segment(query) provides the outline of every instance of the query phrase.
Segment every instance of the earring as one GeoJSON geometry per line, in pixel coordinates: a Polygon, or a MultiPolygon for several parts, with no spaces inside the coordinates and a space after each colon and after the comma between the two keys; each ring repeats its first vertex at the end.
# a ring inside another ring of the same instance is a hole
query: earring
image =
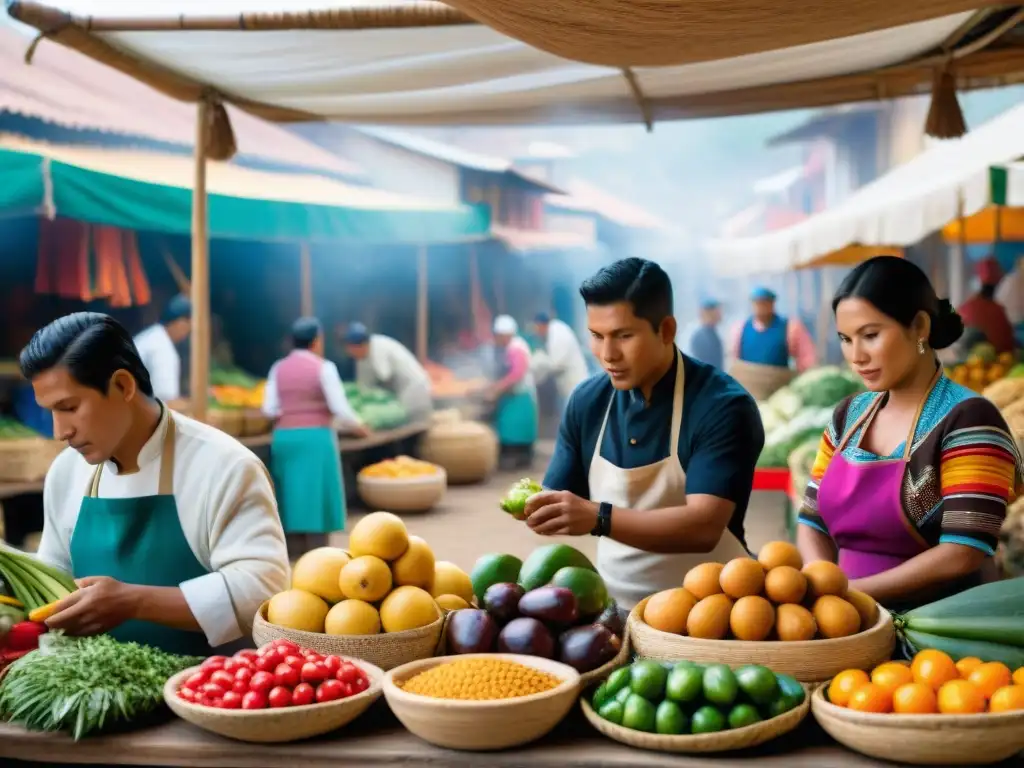
{"type": "Polygon", "coordinates": [[[919,355],[924,355],[926,351],[925,340],[923,339],[919,339],[917,344],[917,348],[919,355]]]}

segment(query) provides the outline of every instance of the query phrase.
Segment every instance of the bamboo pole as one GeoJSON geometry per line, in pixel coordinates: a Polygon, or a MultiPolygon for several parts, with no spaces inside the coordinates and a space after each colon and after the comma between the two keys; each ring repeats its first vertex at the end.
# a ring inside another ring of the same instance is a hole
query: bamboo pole
{"type": "Polygon", "coordinates": [[[417,358],[423,363],[427,361],[428,347],[428,324],[429,320],[428,303],[428,272],[427,245],[419,246],[417,258],[417,312],[416,335],[417,358]]]}
{"type": "Polygon", "coordinates": [[[966,275],[965,268],[967,248],[966,237],[966,218],[964,214],[963,194],[958,197],[958,206],[957,217],[959,225],[959,230],[957,243],[949,248],[950,265],[949,272],[949,298],[954,307],[958,307],[963,301],[966,295],[966,275]]]}
{"type": "Polygon", "coordinates": [[[314,306],[312,282],[312,274],[311,255],[308,242],[302,242],[300,245],[300,277],[301,287],[300,314],[304,317],[312,317],[314,314],[314,306]]]}
{"type": "Polygon", "coordinates": [[[210,104],[206,98],[198,101],[195,146],[192,214],[191,287],[192,317],[190,368],[190,391],[192,416],[201,421],[205,420],[207,412],[210,353],[210,301],[208,219],[206,177],[206,151],[209,134],[208,128],[210,104]]]}
{"type": "Polygon", "coordinates": [[[479,328],[478,305],[477,299],[479,283],[479,268],[477,256],[477,252],[475,244],[469,244],[469,283],[470,319],[474,336],[479,328]]]}
{"type": "Polygon", "coordinates": [[[821,278],[820,283],[821,291],[819,310],[817,321],[817,348],[819,363],[823,364],[827,361],[828,339],[831,323],[831,301],[833,290],[833,276],[831,267],[826,267],[821,270],[821,278]]]}

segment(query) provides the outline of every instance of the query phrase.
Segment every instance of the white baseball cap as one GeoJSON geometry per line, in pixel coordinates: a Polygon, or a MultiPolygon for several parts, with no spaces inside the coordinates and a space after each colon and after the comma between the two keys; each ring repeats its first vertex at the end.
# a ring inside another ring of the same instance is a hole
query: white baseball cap
{"type": "Polygon", "coordinates": [[[518,325],[515,319],[509,315],[501,315],[495,318],[493,328],[493,333],[501,335],[515,335],[518,331],[518,325]]]}

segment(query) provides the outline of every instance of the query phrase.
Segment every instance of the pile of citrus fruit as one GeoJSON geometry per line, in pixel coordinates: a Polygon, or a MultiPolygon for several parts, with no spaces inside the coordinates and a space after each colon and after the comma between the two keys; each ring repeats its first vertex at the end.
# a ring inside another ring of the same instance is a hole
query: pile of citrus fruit
{"type": "Polygon", "coordinates": [[[1024,709],[1024,666],[1013,672],[1001,662],[986,662],[974,657],[963,658],[956,662],[948,655],[933,648],[918,652],[911,662],[891,661],[875,667],[870,674],[860,669],[847,669],[832,679],[827,690],[828,699],[835,705],[862,712],[906,714],[956,714],[999,713],[1024,709]]]}
{"type": "Polygon", "coordinates": [[[434,464],[403,455],[395,458],[386,459],[363,468],[359,473],[360,477],[367,478],[390,479],[404,479],[437,475],[440,468],[434,464]]]}

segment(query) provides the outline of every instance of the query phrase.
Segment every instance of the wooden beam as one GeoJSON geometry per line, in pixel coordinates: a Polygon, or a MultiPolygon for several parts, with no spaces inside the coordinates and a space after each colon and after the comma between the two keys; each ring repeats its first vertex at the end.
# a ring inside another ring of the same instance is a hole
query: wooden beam
{"type": "Polygon", "coordinates": [[[206,179],[207,175],[206,152],[209,135],[210,100],[204,98],[197,103],[197,110],[192,209],[191,276],[192,326],[190,348],[190,382],[191,416],[201,421],[206,418],[209,382],[210,347],[211,343],[208,218],[206,179]]]}
{"type": "Polygon", "coordinates": [[[301,288],[300,311],[301,315],[305,317],[311,317],[315,315],[312,282],[312,269],[310,248],[308,242],[303,241],[300,245],[300,278],[301,288]]]}

